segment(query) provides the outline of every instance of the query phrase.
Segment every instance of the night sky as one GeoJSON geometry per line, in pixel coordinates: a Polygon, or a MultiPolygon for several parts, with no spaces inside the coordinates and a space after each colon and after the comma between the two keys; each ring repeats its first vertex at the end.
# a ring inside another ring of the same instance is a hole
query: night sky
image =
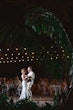
{"type": "MultiPolygon", "coordinates": [[[[13,24],[20,24],[22,25],[24,21],[24,17],[26,12],[27,12],[34,7],[41,7],[45,8],[54,13],[61,22],[66,30],[69,36],[69,38],[71,42],[71,43],[73,47],[73,0],[38,0],[40,1],[36,0],[2,0],[4,1],[0,1],[0,24],[8,24],[6,23],[13,24]]],[[[3,72],[4,75],[6,70],[7,73],[8,72],[12,71],[11,72],[11,74],[15,74],[13,72],[13,68],[15,73],[16,72],[17,74],[17,71],[19,75],[20,73],[20,68],[25,64],[19,65],[21,64],[17,65],[17,68],[16,65],[10,65],[12,66],[6,65],[8,66],[2,65],[0,65],[1,71],[0,69],[1,74],[3,72]],[[5,72],[4,70],[5,68],[5,72]]],[[[26,68],[28,65],[27,63],[26,68]]]]}

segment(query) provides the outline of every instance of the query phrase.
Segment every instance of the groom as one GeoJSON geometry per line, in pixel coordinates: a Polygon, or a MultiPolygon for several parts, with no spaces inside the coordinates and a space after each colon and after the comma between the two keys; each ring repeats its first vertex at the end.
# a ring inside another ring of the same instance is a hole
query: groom
{"type": "Polygon", "coordinates": [[[35,74],[32,70],[32,67],[30,65],[27,69],[28,72],[27,77],[27,99],[31,100],[32,98],[32,93],[31,89],[33,84],[34,84],[35,74]]]}

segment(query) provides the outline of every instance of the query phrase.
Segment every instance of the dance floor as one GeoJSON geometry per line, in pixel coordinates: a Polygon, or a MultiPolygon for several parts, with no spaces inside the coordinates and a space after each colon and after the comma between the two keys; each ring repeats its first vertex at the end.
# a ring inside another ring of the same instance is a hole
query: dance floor
{"type": "MultiPolygon", "coordinates": [[[[33,96],[32,101],[34,102],[39,106],[45,106],[46,104],[47,103],[53,105],[54,103],[53,98],[52,97],[44,96],[33,96]]],[[[14,101],[15,102],[19,100],[19,97],[12,97],[14,101]]],[[[10,98],[11,98],[11,97],[10,96],[10,98]]]]}

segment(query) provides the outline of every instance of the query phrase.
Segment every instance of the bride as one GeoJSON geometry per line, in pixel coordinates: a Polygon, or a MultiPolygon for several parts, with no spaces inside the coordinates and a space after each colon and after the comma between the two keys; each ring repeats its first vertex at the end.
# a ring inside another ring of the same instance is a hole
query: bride
{"type": "Polygon", "coordinates": [[[26,81],[27,77],[26,74],[27,72],[25,68],[21,69],[22,76],[21,74],[22,82],[22,87],[21,94],[19,99],[21,100],[26,98],[27,94],[26,96],[27,83],[27,79],[26,81]]]}

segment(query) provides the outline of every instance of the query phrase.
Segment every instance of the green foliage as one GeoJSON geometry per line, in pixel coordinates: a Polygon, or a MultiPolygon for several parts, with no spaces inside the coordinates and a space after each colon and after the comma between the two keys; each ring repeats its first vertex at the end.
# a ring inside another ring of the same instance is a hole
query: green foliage
{"type": "Polygon", "coordinates": [[[28,48],[28,50],[29,56],[32,51],[36,52],[35,53],[35,59],[36,57],[38,59],[39,60],[34,62],[40,66],[40,64],[42,68],[46,68],[44,69],[49,72],[50,75],[50,72],[52,76],[58,78],[58,79],[63,77],[65,73],[67,74],[70,68],[72,57],[72,48],[70,42],[68,38],[68,36],[63,26],[53,13],[52,13],[45,9],[41,8],[34,8],[25,14],[25,20],[23,25],[18,24],[6,24],[0,25],[0,41],[3,45],[3,47],[7,48],[7,47],[11,48],[15,48],[17,47],[21,49],[25,48],[24,47],[28,48]],[[56,59],[56,55],[59,54],[59,59],[56,59]],[[48,51],[49,51],[49,54],[45,53],[48,51]],[[53,46],[53,49],[51,49],[51,46],[53,46]],[[64,53],[62,53],[62,50],[64,50],[64,53]],[[53,60],[50,59],[53,57],[53,60]],[[69,58],[66,57],[69,56],[69,58]],[[62,56],[65,55],[64,57],[62,56]]]}
{"type": "Polygon", "coordinates": [[[46,106],[42,107],[37,106],[37,104],[35,102],[27,100],[28,99],[17,101],[19,102],[14,103],[11,98],[11,100],[7,99],[9,98],[4,94],[0,94],[0,110],[55,110],[56,108],[52,106],[47,103],[46,102],[46,106]]]}

